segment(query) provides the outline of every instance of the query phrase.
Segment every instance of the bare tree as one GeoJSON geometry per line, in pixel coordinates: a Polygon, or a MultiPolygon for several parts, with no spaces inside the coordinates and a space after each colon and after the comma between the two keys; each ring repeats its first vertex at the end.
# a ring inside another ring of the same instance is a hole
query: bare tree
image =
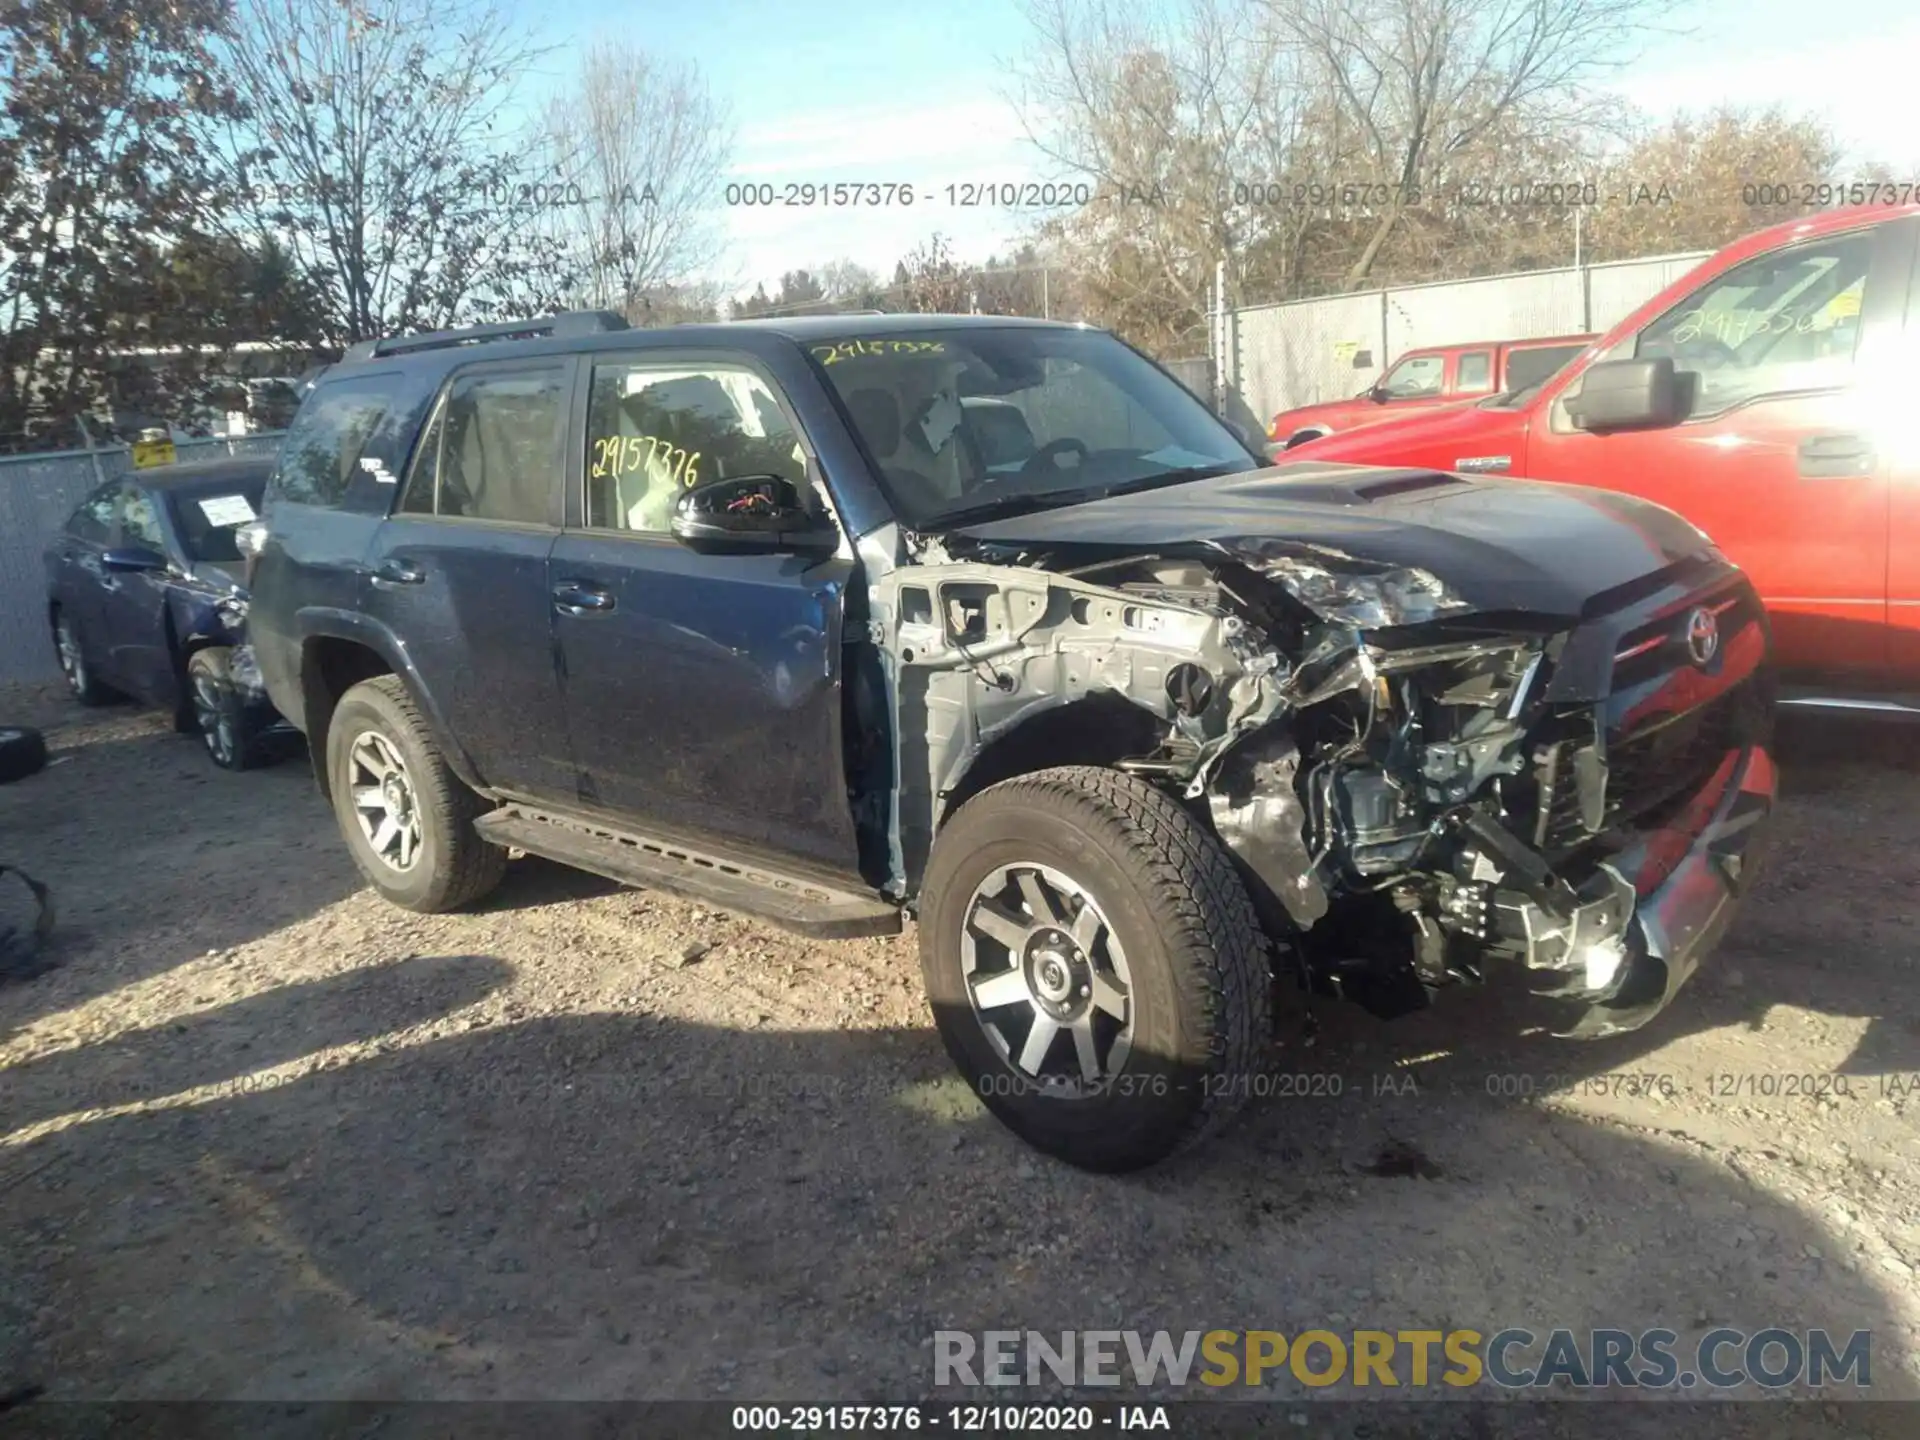
{"type": "Polygon", "coordinates": [[[633,313],[650,290],[685,283],[720,256],[724,246],[715,206],[733,142],[726,108],[713,98],[695,66],[668,64],[623,39],[596,42],[584,56],[577,82],[547,104],[543,140],[556,183],[533,195],[543,209],[541,230],[559,240],[581,265],[586,302],[633,313]]]}
{"type": "Polygon", "coordinates": [[[1052,238],[1090,280],[1089,302],[1110,323],[1148,344],[1173,344],[1200,331],[1218,261],[1225,261],[1233,280],[1286,212],[1259,204],[1260,187],[1291,175],[1301,99],[1290,55],[1257,10],[1239,0],[1185,0],[1170,9],[1144,9],[1121,0],[1025,0],[1037,43],[1017,67],[1019,106],[1031,140],[1060,170],[1093,183],[1095,202],[1048,229],[1052,238]]]}
{"type": "Polygon", "coordinates": [[[1618,111],[1589,88],[1594,77],[1623,62],[1656,30],[1656,18],[1669,8],[1660,0],[1265,0],[1275,28],[1298,53],[1309,81],[1330,96],[1338,123],[1353,142],[1340,148],[1353,179],[1369,186],[1379,208],[1366,241],[1344,277],[1348,287],[1362,284],[1409,209],[1449,185],[1486,177],[1463,174],[1468,158],[1488,164],[1490,179],[1514,173],[1510,165],[1491,166],[1494,137],[1510,147],[1609,121],[1618,111]]]}
{"type": "Polygon", "coordinates": [[[281,238],[296,262],[324,280],[331,324],[340,339],[447,325],[548,299],[565,285],[557,254],[539,251],[523,174],[525,146],[515,144],[509,121],[518,85],[541,53],[493,0],[238,0],[224,64],[251,118],[215,141],[234,166],[250,200],[240,220],[281,238]]]}

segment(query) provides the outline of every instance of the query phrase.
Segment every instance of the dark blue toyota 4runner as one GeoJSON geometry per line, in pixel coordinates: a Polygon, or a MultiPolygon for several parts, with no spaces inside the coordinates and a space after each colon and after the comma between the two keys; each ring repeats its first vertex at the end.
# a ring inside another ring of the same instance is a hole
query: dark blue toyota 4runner
{"type": "Polygon", "coordinates": [[[695,897],[822,938],[884,933],[916,918],[925,982],[943,1042],[987,1106],[1034,1145],[1092,1169],[1139,1167],[1210,1131],[1257,1085],[1277,999],[1296,984],[1396,1015],[1453,988],[1502,983],[1543,1007],[1560,1033],[1593,1037],[1639,1026],[1671,998],[1730,922],[1775,793],[1767,629],[1750,586],[1698,531],[1664,509],[1617,494],[1488,478],[1305,463],[1274,469],[1167,374],[1111,335],[1084,327],[980,317],[836,317],[647,330],[587,314],[359,344],[307,394],[268,489],[250,625],[272,699],[308,735],[319,781],[360,870],[392,902],[426,912],[474,902],[500,882],[511,849],[695,897]]]}

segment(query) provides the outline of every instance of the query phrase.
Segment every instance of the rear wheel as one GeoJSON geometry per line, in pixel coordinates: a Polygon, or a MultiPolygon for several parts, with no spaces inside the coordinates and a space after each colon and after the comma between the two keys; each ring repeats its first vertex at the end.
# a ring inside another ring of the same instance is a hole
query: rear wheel
{"type": "Polygon", "coordinates": [[[1045,771],[995,785],[968,802],[942,829],[928,867],[919,924],[922,963],[937,1026],[951,1056],[988,1109],[1030,1144],[1088,1170],[1121,1171],[1148,1165],[1214,1132],[1245,1100],[1271,1030],[1267,948],[1246,891],[1217,841],[1170,796],[1135,778],[1104,769],[1076,767],[1045,771]]]}
{"type": "Polygon", "coordinates": [[[60,665],[71,694],[82,705],[95,706],[107,703],[115,698],[115,693],[95,679],[86,658],[78,631],[63,610],[54,617],[54,638],[60,665]]]}
{"type": "Polygon", "coordinates": [[[453,910],[479,899],[496,887],[506,871],[506,852],[482,839],[472,824],[487,804],[455,776],[442,758],[431,732],[398,676],[386,675],[362,682],[347,691],[332,714],[327,733],[327,775],[337,821],[358,868],[384,899],[420,913],[453,910]]]}

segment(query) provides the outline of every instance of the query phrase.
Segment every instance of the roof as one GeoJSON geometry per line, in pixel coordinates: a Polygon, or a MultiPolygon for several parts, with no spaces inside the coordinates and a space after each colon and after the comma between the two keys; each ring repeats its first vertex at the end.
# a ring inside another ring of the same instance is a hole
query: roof
{"type": "Polygon", "coordinates": [[[196,460],[132,471],[122,478],[134,480],[143,486],[158,491],[187,488],[203,482],[241,483],[254,478],[264,478],[276,464],[273,456],[255,457],[225,457],[215,460],[196,460]]]}
{"type": "Polygon", "coordinates": [[[1412,346],[1401,352],[1401,356],[1504,347],[1511,348],[1531,348],[1558,344],[1573,345],[1584,345],[1599,338],[1599,331],[1590,333],[1449,342],[1412,346]]]}
{"type": "Polygon", "coordinates": [[[1064,329],[1089,328],[1070,322],[1024,317],[969,314],[895,313],[891,314],[827,314],[803,316],[755,318],[728,322],[722,325],[674,327],[678,331],[697,329],[725,332],[746,328],[766,330],[800,341],[830,337],[864,337],[933,329],[977,330],[1015,328],[1064,329]]]}
{"type": "Polygon", "coordinates": [[[543,322],[530,320],[517,328],[506,321],[495,327],[470,327],[425,335],[384,337],[400,343],[391,353],[376,353],[376,341],[358,342],[327,374],[334,379],[359,366],[414,362],[437,368],[453,368],[478,355],[503,358],[631,349],[759,349],[782,341],[802,345],[815,340],[868,338],[929,331],[1090,330],[1080,323],[1002,316],[930,314],[855,314],[784,317],[652,327],[624,327],[599,312],[569,312],[568,323],[563,333],[526,333],[543,322]]]}

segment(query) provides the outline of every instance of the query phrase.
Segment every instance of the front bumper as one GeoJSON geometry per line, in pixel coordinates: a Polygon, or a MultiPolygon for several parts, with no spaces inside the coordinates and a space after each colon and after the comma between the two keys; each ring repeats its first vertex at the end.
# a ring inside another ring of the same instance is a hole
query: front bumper
{"type": "Polygon", "coordinates": [[[1642,831],[1578,887],[1580,903],[1570,917],[1558,916],[1528,897],[1504,891],[1494,902],[1501,930],[1521,947],[1533,994],[1551,1004],[1556,1034],[1592,1039],[1639,1028],[1665,1007],[1723,936],[1760,865],[1777,788],[1777,769],[1769,746],[1760,743],[1729,752],[1711,776],[1662,827],[1642,831]]]}

